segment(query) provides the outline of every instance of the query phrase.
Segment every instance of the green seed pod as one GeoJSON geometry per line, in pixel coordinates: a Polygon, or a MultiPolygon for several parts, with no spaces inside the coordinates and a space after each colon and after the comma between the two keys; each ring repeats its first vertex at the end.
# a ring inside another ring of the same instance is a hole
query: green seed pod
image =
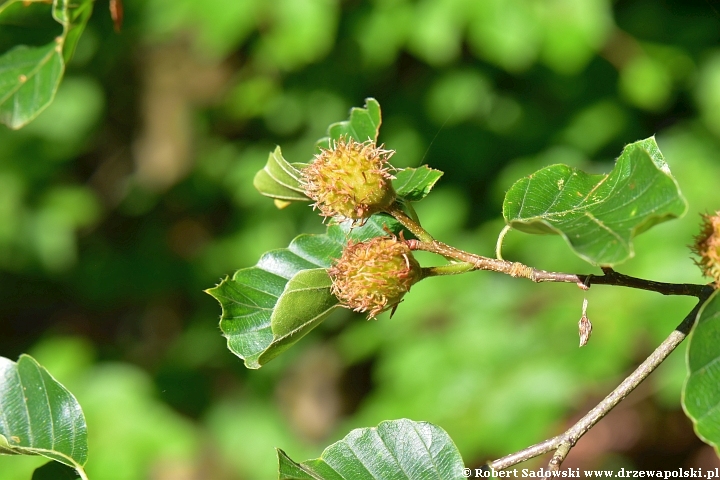
{"type": "Polygon", "coordinates": [[[397,305],[413,284],[421,279],[421,267],[414,258],[406,242],[393,237],[376,237],[368,241],[354,244],[349,242],[341,257],[328,271],[332,279],[332,292],[340,301],[340,305],[358,312],[368,312],[368,318],[374,318],[380,313],[397,305]]]}
{"type": "Polygon", "coordinates": [[[394,203],[396,196],[391,181],[394,177],[389,172],[390,167],[388,160],[394,152],[377,147],[371,140],[360,144],[351,138],[347,140],[342,138],[332,143],[332,148],[322,150],[311,164],[302,170],[304,193],[315,202],[314,207],[318,208],[323,216],[328,217],[338,216],[356,221],[361,221],[368,218],[373,214],[385,210],[394,203]]]}
{"type": "Polygon", "coordinates": [[[714,279],[716,287],[720,288],[720,210],[713,215],[703,215],[703,220],[701,233],[695,237],[695,243],[691,248],[693,252],[701,258],[695,262],[703,272],[704,275],[714,279]]]}

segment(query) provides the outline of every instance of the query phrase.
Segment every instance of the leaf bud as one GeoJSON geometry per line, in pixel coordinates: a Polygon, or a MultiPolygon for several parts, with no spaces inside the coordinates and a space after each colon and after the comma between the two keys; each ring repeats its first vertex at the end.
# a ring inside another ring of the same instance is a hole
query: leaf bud
{"type": "Polygon", "coordinates": [[[412,285],[421,279],[422,273],[419,263],[415,259],[406,241],[393,237],[376,237],[368,241],[357,243],[350,242],[345,248],[342,255],[328,271],[332,281],[332,292],[339,300],[341,305],[357,312],[367,312],[369,320],[380,313],[399,304],[403,297],[410,289],[412,285]]]}
{"type": "Polygon", "coordinates": [[[333,142],[331,148],[321,150],[312,163],[302,170],[302,183],[305,195],[315,201],[314,207],[318,208],[323,216],[328,217],[338,216],[344,219],[359,221],[369,218],[372,214],[384,211],[394,203],[396,196],[391,181],[394,177],[389,173],[390,167],[388,160],[394,152],[377,147],[372,140],[360,143],[350,138],[341,138],[333,142]]]}

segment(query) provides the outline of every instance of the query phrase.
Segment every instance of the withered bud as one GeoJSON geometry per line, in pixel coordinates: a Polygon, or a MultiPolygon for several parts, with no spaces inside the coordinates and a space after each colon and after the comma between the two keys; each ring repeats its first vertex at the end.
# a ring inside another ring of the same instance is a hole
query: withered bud
{"type": "Polygon", "coordinates": [[[330,149],[324,149],[316,156],[314,161],[302,170],[302,183],[305,194],[315,202],[314,207],[318,208],[323,216],[328,217],[338,216],[344,219],[359,221],[369,218],[372,214],[383,211],[394,203],[396,196],[391,181],[394,177],[389,172],[391,168],[388,161],[394,152],[377,146],[370,140],[360,143],[351,138],[347,139],[342,138],[333,142],[330,149]]]}
{"type": "Polygon", "coordinates": [[[404,240],[392,237],[376,237],[368,241],[357,243],[349,243],[345,248],[340,259],[328,271],[332,281],[332,292],[339,300],[341,305],[357,312],[367,312],[369,320],[382,312],[397,305],[413,284],[421,279],[421,268],[404,240]]]}
{"type": "Polygon", "coordinates": [[[578,330],[580,339],[579,342],[579,346],[582,347],[586,345],[589,340],[590,336],[592,332],[592,324],[587,316],[587,310],[588,302],[586,298],[583,302],[582,315],[580,320],[578,323],[578,330]]]}

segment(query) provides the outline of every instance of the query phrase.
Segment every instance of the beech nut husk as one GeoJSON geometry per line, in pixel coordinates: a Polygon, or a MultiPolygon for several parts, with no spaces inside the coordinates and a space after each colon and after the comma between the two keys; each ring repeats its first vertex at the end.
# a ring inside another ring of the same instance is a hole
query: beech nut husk
{"type": "Polygon", "coordinates": [[[406,242],[395,237],[376,237],[368,241],[357,243],[349,243],[344,250],[341,257],[328,271],[332,281],[332,292],[339,300],[341,305],[354,311],[367,313],[369,318],[374,318],[380,313],[397,305],[413,284],[420,280],[422,271],[406,242]]]}
{"type": "Polygon", "coordinates": [[[394,152],[376,146],[374,142],[369,140],[361,143],[351,139],[342,138],[333,142],[330,149],[323,149],[307,167],[302,170],[302,184],[305,194],[315,202],[313,206],[325,217],[338,217],[342,220],[351,219],[355,222],[362,222],[373,214],[386,210],[394,203],[396,196],[391,181],[394,177],[390,173],[390,167],[388,160],[394,152]]]}

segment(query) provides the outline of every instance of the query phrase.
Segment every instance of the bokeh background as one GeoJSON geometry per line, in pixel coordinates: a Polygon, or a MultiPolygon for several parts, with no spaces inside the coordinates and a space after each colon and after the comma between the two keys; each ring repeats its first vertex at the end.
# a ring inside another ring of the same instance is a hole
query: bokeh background
{"type": "MultiPolygon", "coordinates": [[[[322,232],[321,219],[303,204],[280,211],[253,190],[252,178],[278,143],[289,161],[307,162],[329,123],[346,119],[348,110],[375,96],[384,110],[380,141],[397,152],[392,161],[399,167],[427,164],[446,172],[432,195],[416,205],[424,225],[438,238],[476,253],[491,255],[500,229],[503,193],[516,179],[548,164],[564,163],[594,172],[607,172],[625,144],[654,134],[690,204],[687,217],[656,227],[636,240],[636,257],[618,269],[624,273],[671,282],[704,282],[687,251],[702,212],[720,210],[720,3],[716,0],[125,0],[125,25],[115,34],[105,0],[100,0],[52,106],[19,132],[0,127],[0,355],[13,359],[23,352],[32,354],[77,396],[87,416],[90,447],[89,476],[101,480],[275,479],[275,446],[297,459],[313,458],[352,429],[402,417],[434,422],[448,431],[471,467],[557,434],[603,397],[679,323],[694,301],[598,285],[586,293],[570,285],[538,285],[485,272],[428,280],[414,287],[394,317],[370,321],[345,311],[337,313],[288,352],[258,371],[249,371],[226,348],[218,327],[220,306],[204,291],[238,268],[252,266],[264,251],[285,246],[300,232],[322,232]],[[577,323],[585,296],[595,331],[587,347],[578,350],[577,323]]],[[[714,451],[696,439],[679,403],[684,371],[684,344],[643,386],[577,444],[565,465],[584,468],[718,467],[714,451]]],[[[591,274],[597,270],[574,257],[561,238],[508,234],[503,256],[545,269],[591,274]]],[[[41,459],[2,457],[0,471],[2,480],[27,479],[41,459]]]]}

